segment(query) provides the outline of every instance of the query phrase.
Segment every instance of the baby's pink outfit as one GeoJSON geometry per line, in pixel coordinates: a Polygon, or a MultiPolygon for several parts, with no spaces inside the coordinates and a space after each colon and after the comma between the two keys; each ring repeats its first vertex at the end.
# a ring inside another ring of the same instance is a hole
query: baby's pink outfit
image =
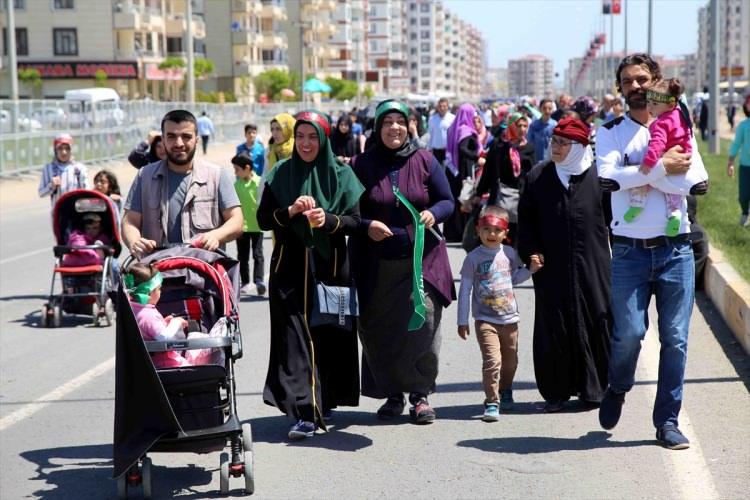
{"type": "MultiPolygon", "coordinates": [[[[186,340],[185,335],[181,327],[182,322],[179,318],[175,318],[167,324],[166,320],[153,304],[142,304],[130,301],[132,308],[143,339],[149,341],[159,341],[186,340]]],[[[189,366],[207,364],[211,362],[211,349],[184,350],[184,355],[177,351],[171,351],[151,353],[155,368],[165,368],[189,366]]],[[[198,332],[192,332],[188,335],[191,339],[195,338],[208,337],[208,335],[198,332]]]]}
{"type": "MultiPolygon", "coordinates": [[[[91,265],[102,265],[103,259],[95,249],[81,249],[79,250],[73,250],[63,256],[62,264],[65,266],[76,267],[91,265]]],[[[91,237],[86,233],[79,230],[72,231],[68,240],[68,246],[74,247],[79,246],[87,246],[96,244],[97,241],[103,244],[110,244],[110,240],[106,235],[101,234],[96,237],[91,237]]]]}

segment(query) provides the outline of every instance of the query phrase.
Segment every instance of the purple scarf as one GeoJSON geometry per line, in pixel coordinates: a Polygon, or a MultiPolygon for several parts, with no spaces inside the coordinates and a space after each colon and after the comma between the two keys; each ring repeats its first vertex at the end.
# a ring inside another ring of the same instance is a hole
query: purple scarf
{"type": "Polygon", "coordinates": [[[459,169],[459,146],[462,140],[471,135],[479,136],[473,124],[473,118],[477,112],[473,104],[465,103],[459,107],[455,118],[447,132],[447,141],[446,164],[455,177],[458,173],[459,169]]]}

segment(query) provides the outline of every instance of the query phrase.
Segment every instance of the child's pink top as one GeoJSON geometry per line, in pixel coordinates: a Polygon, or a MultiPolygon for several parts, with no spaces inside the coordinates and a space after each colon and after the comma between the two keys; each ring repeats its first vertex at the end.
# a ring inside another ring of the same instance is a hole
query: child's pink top
{"type": "MultiPolygon", "coordinates": [[[[97,250],[91,249],[81,249],[79,250],[73,250],[69,253],[64,255],[62,263],[66,266],[78,267],[89,265],[102,265],[103,259],[99,254],[97,250]]],[[[68,246],[86,246],[93,245],[98,241],[104,244],[109,244],[110,240],[106,235],[102,234],[94,238],[90,237],[87,233],[77,230],[72,231],[68,240],[68,246]]]]}
{"type": "Polygon", "coordinates": [[[679,144],[683,149],[683,153],[692,153],[691,140],[692,133],[686,121],[682,115],[678,105],[670,111],[662,114],[657,117],[649,127],[650,134],[650,138],[647,152],[642,161],[642,164],[650,168],[656,164],[666,151],[679,144]]]}
{"type": "MultiPolygon", "coordinates": [[[[168,325],[163,316],[156,308],[153,304],[142,304],[131,301],[130,303],[136,318],[137,323],[143,339],[149,341],[159,340],[161,341],[170,340],[177,337],[181,332],[172,332],[173,328],[168,330],[168,325]]],[[[190,364],[178,351],[168,351],[167,352],[151,353],[155,368],[187,366],[190,364]]]]}

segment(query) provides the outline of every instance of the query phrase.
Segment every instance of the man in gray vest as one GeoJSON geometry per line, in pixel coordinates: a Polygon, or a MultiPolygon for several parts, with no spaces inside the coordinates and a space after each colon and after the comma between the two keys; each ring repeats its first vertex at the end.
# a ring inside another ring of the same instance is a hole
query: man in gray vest
{"type": "Polygon", "coordinates": [[[197,121],[194,115],[184,110],[172,110],[165,115],[160,126],[167,158],[147,165],[140,170],[130,190],[125,204],[122,225],[122,235],[130,253],[140,258],[157,248],[176,243],[192,243],[196,246],[212,251],[223,247],[226,242],[234,240],[242,233],[243,217],[238,199],[229,170],[194,158],[200,138],[197,133],[197,121]]]}

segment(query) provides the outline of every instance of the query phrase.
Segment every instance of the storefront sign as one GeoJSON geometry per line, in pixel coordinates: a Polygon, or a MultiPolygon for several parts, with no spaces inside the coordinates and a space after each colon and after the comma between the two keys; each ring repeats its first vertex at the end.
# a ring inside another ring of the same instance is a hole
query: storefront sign
{"type": "Polygon", "coordinates": [[[42,79],[81,79],[94,78],[97,71],[102,70],[106,74],[109,79],[138,79],[138,67],[136,62],[95,62],[89,61],[77,62],[55,62],[18,62],[18,69],[37,69],[40,73],[42,79]]]}

